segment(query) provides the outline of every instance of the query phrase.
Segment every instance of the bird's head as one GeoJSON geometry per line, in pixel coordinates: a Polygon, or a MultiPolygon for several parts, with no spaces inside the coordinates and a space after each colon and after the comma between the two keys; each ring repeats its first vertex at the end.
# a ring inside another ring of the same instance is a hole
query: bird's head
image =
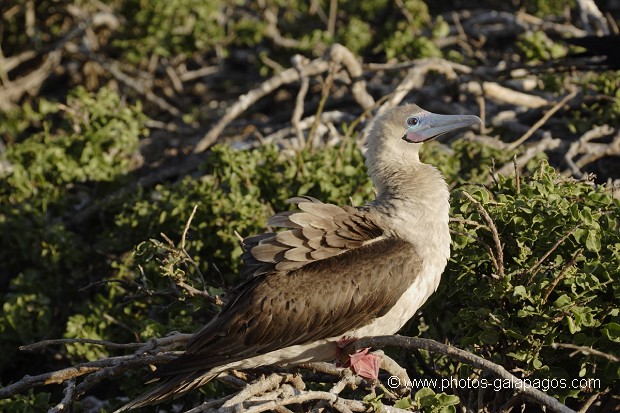
{"type": "Polygon", "coordinates": [[[481,119],[473,115],[444,115],[428,112],[413,104],[407,104],[390,109],[376,118],[373,123],[367,138],[365,156],[369,173],[375,182],[380,193],[385,181],[405,179],[406,173],[420,165],[419,152],[421,144],[448,132],[467,127],[481,123],[481,119]]]}

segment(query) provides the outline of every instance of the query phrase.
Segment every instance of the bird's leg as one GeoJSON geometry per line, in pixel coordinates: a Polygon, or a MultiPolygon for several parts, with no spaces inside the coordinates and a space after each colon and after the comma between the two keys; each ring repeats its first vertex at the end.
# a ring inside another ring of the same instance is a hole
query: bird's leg
{"type": "Polygon", "coordinates": [[[337,348],[338,359],[340,360],[348,355],[348,360],[341,364],[346,367],[350,367],[359,376],[369,379],[378,379],[378,375],[381,362],[381,356],[369,352],[370,348],[361,349],[352,354],[348,354],[345,350],[351,343],[357,340],[357,338],[351,337],[343,337],[336,342],[338,349],[337,348]]]}

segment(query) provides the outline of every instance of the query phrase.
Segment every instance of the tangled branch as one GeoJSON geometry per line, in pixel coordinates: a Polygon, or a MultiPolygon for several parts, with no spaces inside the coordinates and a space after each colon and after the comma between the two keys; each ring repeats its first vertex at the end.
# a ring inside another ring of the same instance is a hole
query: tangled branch
{"type": "MultiPolygon", "coordinates": [[[[301,404],[315,407],[328,406],[339,412],[362,412],[368,409],[367,403],[356,398],[356,391],[366,388],[374,392],[381,386],[383,393],[381,397],[388,405],[380,407],[379,411],[393,413],[401,410],[389,405],[412,390],[407,372],[391,358],[380,352],[382,359],[381,369],[385,371],[392,377],[397,377],[400,386],[394,386],[392,381],[387,381],[388,389],[379,383],[369,382],[353,374],[349,368],[337,367],[329,363],[307,363],[292,370],[273,373],[267,376],[261,376],[253,382],[246,377],[242,379],[229,375],[222,375],[219,380],[242,389],[235,394],[206,402],[201,405],[186,411],[186,413],[211,412],[233,412],[242,410],[256,413],[284,408],[291,405],[301,404]],[[308,384],[314,382],[333,383],[329,389],[324,391],[308,390],[308,384]]],[[[40,349],[50,345],[74,343],[87,343],[115,349],[138,349],[131,355],[111,357],[32,377],[26,376],[21,380],[0,390],[0,398],[7,398],[36,387],[54,384],[65,384],[64,397],[50,412],[66,411],[73,402],[79,399],[95,384],[128,371],[133,371],[151,365],[163,364],[178,356],[180,352],[171,350],[184,344],[190,336],[186,334],[174,334],[167,337],[142,343],[117,344],[104,341],[75,339],[51,340],[26,346],[24,350],[40,349]]],[[[446,356],[452,359],[479,369],[479,375],[488,374],[515,384],[515,392],[526,399],[537,403],[553,412],[564,413],[575,413],[555,399],[527,384],[520,385],[521,380],[498,365],[468,351],[427,339],[398,336],[363,337],[348,346],[345,351],[352,352],[366,347],[378,348],[391,347],[409,351],[422,350],[446,356]]]]}

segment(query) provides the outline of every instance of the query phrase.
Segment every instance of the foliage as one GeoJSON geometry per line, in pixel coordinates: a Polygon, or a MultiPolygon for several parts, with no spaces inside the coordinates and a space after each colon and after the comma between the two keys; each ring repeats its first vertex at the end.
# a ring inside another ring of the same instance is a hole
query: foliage
{"type": "Polygon", "coordinates": [[[558,16],[565,12],[566,8],[570,8],[574,7],[574,0],[564,1],[566,0],[526,0],[522,3],[528,12],[532,13],[541,18],[549,18],[550,15],[558,16]]]}
{"type": "Polygon", "coordinates": [[[566,47],[552,41],[544,32],[539,31],[537,32],[526,32],[521,35],[517,44],[520,51],[528,62],[531,61],[538,62],[561,58],[566,55],[566,47]]]}
{"type": "Polygon", "coordinates": [[[117,94],[105,88],[92,95],[81,88],[71,93],[66,104],[41,101],[37,116],[29,117],[32,107],[23,112],[6,115],[16,127],[5,129],[5,133],[22,130],[31,132],[26,139],[15,135],[5,154],[5,159],[11,166],[11,172],[0,181],[0,243],[4,246],[0,251],[4,274],[3,313],[0,317],[0,331],[3,337],[1,348],[6,357],[4,368],[13,360],[18,345],[49,336],[62,336],[64,320],[70,310],[69,306],[58,304],[76,301],[85,306],[76,288],[89,279],[88,273],[100,264],[93,256],[92,248],[85,240],[92,234],[84,234],[71,228],[67,218],[97,197],[105,195],[106,188],[121,184],[134,159],[139,136],[144,134],[144,116],[139,107],[123,104],[117,94]]]}
{"type": "Polygon", "coordinates": [[[436,394],[431,388],[422,388],[415,393],[414,398],[421,411],[428,413],[456,413],[456,407],[459,403],[459,398],[453,395],[448,395],[444,393],[436,394]]]}
{"type": "Polygon", "coordinates": [[[163,57],[169,57],[181,54],[191,54],[199,51],[212,50],[223,41],[226,35],[225,26],[221,22],[225,17],[223,11],[223,2],[219,0],[205,2],[201,0],[156,0],[152,1],[132,0],[125,0],[121,2],[120,12],[129,19],[123,26],[123,30],[113,41],[113,45],[125,54],[130,61],[137,63],[144,61],[145,57],[152,55],[163,57]]]}
{"type": "Polygon", "coordinates": [[[581,85],[585,87],[588,93],[595,95],[598,93],[602,93],[606,95],[606,99],[592,99],[586,102],[577,110],[572,111],[569,126],[573,131],[580,133],[584,133],[592,128],[594,121],[596,125],[605,125],[603,124],[616,125],[620,116],[620,71],[609,71],[601,73],[587,73],[581,80],[581,85]]]}
{"type": "MultiPolygon", "coordinates": [[[[523,177],[518,185],[514,178],[501,177],[494,187],[462,186],[453,195],[453,215],[457,220],[453,227],[453,257],[445,274],[439,293],[433,297],[432,309],[443,308],[434,319],[429,334],[434,337],[437,331],[449,332],[446,339],[486,355],[509,370],[517,369],[526,379],[582,379],[599,380],[592,388],[556,387],[546,390],[564,400],[568,397],[586,399],[590,391],[600,391],[618,382],[620,372],[616,363],[593,355],[570,357],[570,350],[553,348],[552,343],[564,343],[593,348],[617,356],[620,284],[617,270],[620,266],[620,203],[608,192],[589,183],[561,177],[544,161],[532,175],[523,177]],[[496,247],[490,227],[481,214],[479,206],[462,194],[466,191],[488,212],[493,221],[502,244],[503,258],[503,277],[498,271],[496,247]]],[[[461,377],[468,377],[470,371],[466,368],[461,377]]]]}

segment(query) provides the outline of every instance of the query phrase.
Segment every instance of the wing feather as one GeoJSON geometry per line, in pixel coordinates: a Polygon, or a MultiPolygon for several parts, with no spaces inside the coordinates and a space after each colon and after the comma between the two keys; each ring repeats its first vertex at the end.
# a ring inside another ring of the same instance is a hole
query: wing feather
{"type": "Polygon", "coordinates": [[[299,210],[277,213],[268,220],[269,226],[286,228],[285,231],[246,238],[243,243],[244,253],[242,257],[244,264],[242,275],[248,277],[266,274],[270,271],[291,271],[313,262],[326,259],[346,252],[351,249],[358,248],[366,243],[380,238],[384,234],[379,216],[368,210],[322,203],[317,199],[306,196],[290,198],[287,203],[297,204],[299,210]]]}

